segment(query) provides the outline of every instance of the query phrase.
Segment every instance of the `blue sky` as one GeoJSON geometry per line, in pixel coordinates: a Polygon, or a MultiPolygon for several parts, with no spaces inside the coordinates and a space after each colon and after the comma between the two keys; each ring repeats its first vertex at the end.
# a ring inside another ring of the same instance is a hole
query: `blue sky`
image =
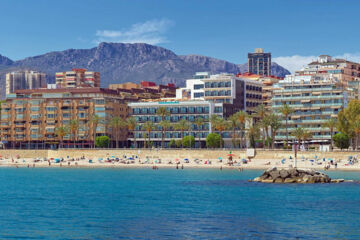
{"type": "Polygon", "coordinates": [[[257,0],[238,1],[185,0],[181,1],[131,0],[126,1],[114,0],[71,0],[52,1],[28,0],[0,0],[0,54],[15,60],[52,51],[73,48],[94,48],[100,41],[123,42],[144,42],[168,48],[178,54],[199,54],[227,60],[236,63],[246,63],[248,52],[259,46],[271,52],[275,61],[293,70],[305,64],[321,54],[328,54],[353,60],[360,61],[359,39],[360,35],[358,28],[360,21],[360,1],[354,0],[257,0]]]}

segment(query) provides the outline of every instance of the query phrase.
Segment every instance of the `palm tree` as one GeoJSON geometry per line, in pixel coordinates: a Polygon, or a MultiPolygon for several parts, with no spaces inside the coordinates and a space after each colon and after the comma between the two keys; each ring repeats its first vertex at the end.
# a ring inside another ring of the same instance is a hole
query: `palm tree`
{"type": "Polygon", "coordinates": [[[149,146],[150,148],[150,133],[154,130],[155,126],[153,122],[149,121],[148,121],[144,123],[142,127],[142,128],[146,133],[147,131],[148,139],[148,143],[146,144],[148,148],[149,146]]]}
{"type": "Polygon", "coordinates": [[[92,116],[91,121],[93,125],[93,148],[95,148],[96,136],[97,127],[98,125],[101,121],[102,120],[99,115],[96,114],[92,116]]]}
{"type": "Polygon", "coordinates": [[[66,127],[63,126],[59,127],[55,129],[55,133],[58,137],[60,142],[60,146],[63,147],[63,139],[68,133],[68,128],[66,127]]]}
{"type": "Polygon", "coordinates": [[[119,117],[115,117],[110,120],[110,124],[109,124],[112,129],[112,134],[115,136],[116,148],[119,148],[119,141],[121,129],[124,127],[125,123],[123,119],[119,117]]]}
{"type": "Polygon", "coordinates": [[[287,104],[283,104],[281,108],[279,110],[282,114],[284,117],[286,122],[285,126],[286,130],[286,146],[288,146],[288,119],[289,115],[290,115],[295,112],[294,111],[293,108],[292,108],[288,105],[287,104]]]}
{"type": "Polygon", "coordinates": [[[244,133],[245,126],[247,122],[250,118],[248,114],[247,113],[243,111],[240,111],[236,113],[237,118],[239,123],[240,130],[239,134],[240,138],[240,148],[241,148],[243,140],[245,134],[244,133]]]}
{"type": "Polygon", "coordinates": [[[164,139],[166,132],[171,126],[171,122],[167,120],[163,120],[165,121],[161,121],[159,125],[160,125],[162,132],[162,138],[161,147],[164,148],[164,139]]]}
{"type": "Polygon", "coordinates": [[[277,115],[273,113],[271,113],[271,114],[267,116],[269,123],[269,124],[271,131],[271,148],[274,149],[274,145],[276,133],[277,131],[281,126],[281,121],[277,115]]]}
{"type": "Polygon", "coordinates": [[[236,114],[231,115],[228,119],[229,123],[229,125],[230,129],[231,127],[232,133],[232,142],[234,149],[236,146],[236,131],[239,126],[239,122],[237,117],[236,114]]]}
{"type": "Polygon", "coordinates": [[[75,119],[71,120],[70,119],[69,125],[68,127],[71,134],[73,138],[73,142],[75,148],[76,145],[75,142],[77,139],[77,135],[79,127],[79,121],[75,119]]]}
{"type": "Polygon", "coordinates": [[[134,140],[134,147],[137,148],[136,136],[135,131],[136,128],[138,124],[135,117],[129,117],[126,122],[127,122],[128,131],[129,130],[133,132],[134,140]]]}
{"type": "MultiPolygon", "coordinates": [[[[189,130],[190,126],[189,122],[187,120],[183,119],[182,119],[177,123],[176,123],[174,127],[175,127],[176,130],[180,130],[181,132],[181,137],[183,140],[184,136],[184,132],[188,130],[189,130]]],[[[183,146],[183,141],[182,143],[182,148],[183,146]]]]}
{"type": "Polygon", "coordinates": [[[327,128],[329,128],[331,137],[330,148],[331,152],[333,149],[333,137],[334,131],[336,127],[337,123],[337,119],[335,118],[331,118],[329,119],[325,122],[323,126],[327,128]]]}
{"type": "Polygon", "coordinates": [[[299,127],[298,129],[297,127],[291,135],[295,137],[295,138],[298,142],[299,147],[301,143],[301,141],[302,137],[303,139],[304,131],[305,131],[304,128],[299,127]]]}
{"type": "Polygon", "coordinates": [[[268,121],[267,116],[268,116],[268,112],[265,107],[265,105],[261,104],[262,105],[258,105],[255,109],[255,113],[254,116],[259,119],[261,124],[259,125],[262,127],[263,133],[263,145],[265,149],[265,143],[266,143],[265,139],[268,139],[268,128],[267,130],[268,125],[268,121]]]}
{"type": "MultiPolygon", "coordinates": [[[[221,118],[220,117],[216,123],[215,128],[215,129],[220,132],[219,133],[222,139],[222,135],[223,131],[225,131],[228,127],[229,126],[227,121],[225,119],[221,118]]],[[[220,148],[224,147],[222,146],[222,142],[223,142],[221,138],[220,144],[220,148]]]]}
{"type": "Polygon", "coordinates": [[[360,133],[360,119],[358,118],[353,124],[353,130],[355,137],[354,135],[355,141],[355,150],[357,150],[358,146],[358,141],[360,133]]]}
{"type": "Polygon", "coordinates": [[[204,119],[201,117],[197,117],[199,118],[196,118],[195,122],[194,122],[198,129],[199,147],[200,149],[201,147],[201,127],[202,127],[204,123],[204,119]]]}
{"type": "Polygon", "coordinates": [[[218,115],[214,114],[212,116],[211,114],[210,120],[211,128],[211,132],[214,132],[215,130],[216,123],[220,118],[218,115]]]}
{"type": "Polygon", "coordinates": [[[256,144],[255,140],[259,137],[260,134],[259,127],[256,123],[255,125],[250,126],[247,131],[247,133],[246,133],[248,138],[249,138],[250,143],[250,147],[254,148],[254,149],[256,148],[256,144]]]}
{"type": "Polygon", "coordinates": [[[159,107],[156,112],[156,114],[160,116],[161,117],[161,121],[164,121],[166,116],[170,115],[170,112],[165,108],[167,107],[159,107]]]}

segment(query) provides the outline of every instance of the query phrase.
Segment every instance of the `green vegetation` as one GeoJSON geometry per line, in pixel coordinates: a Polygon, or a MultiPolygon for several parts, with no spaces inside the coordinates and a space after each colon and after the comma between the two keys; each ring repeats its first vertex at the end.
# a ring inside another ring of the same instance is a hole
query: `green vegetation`
{"type": "Polygon", "coordinates": [[[206,146],[210,148],[219,148],[222,144],[223,140],[221,136],[219,134],[215,133],[211,133],[207,136],[206,141],[206,146]]]}
{"type": "Polygon", "coordinates": [[[97,137],[96,138],[96,147],[103,148],[105,148],[109,146],[110,142],[110,138],[107,136],[99,136],[97,137]]]}
{"type": "Polygon", "coordinates": [[[345,149],[349,148],[350,144],[350,139],[347,134],[342,133],[338,133],[333,136],[333,140],[335,144],[335,146],[341,149],[345,149]]]}

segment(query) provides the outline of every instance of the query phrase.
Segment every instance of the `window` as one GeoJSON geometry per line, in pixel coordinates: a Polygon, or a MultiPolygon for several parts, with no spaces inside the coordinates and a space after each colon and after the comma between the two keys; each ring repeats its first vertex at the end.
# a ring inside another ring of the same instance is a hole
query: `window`
{"type": "Polygon", "coordinates": [[[194,84],[194,90],[203,89],[204,88],[204,84],[194,84]]]}
{"type": "MultiPolygon", "coordinates": [[[[194,93],[194,98],[199,98],[204,96],[204,93],[202,92],[196,92],[198,93],[194,93]]],[[[207,92],[208,92],[208,91],[207,90],[207,92]]]]}

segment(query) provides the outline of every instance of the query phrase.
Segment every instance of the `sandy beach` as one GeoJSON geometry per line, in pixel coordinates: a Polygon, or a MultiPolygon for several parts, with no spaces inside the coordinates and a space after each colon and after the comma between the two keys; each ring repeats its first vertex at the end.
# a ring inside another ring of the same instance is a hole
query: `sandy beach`
{"type": "MultiPolygon", "coordinates": [[[[180,169],[185,168],[199,168],[238,169],[267,169],[271,167],[286,168],[295,166],[295,160],[292,156],[273,159],[269,158],[263,159],[259,158],[249,159],[244,158],[244,156],[236,154],[231,154],[232,161],[229,156],[213,158],[177,158],[175,154],[174,157],[142,157],[135,154],[127,155],[114,155],[106,154],[102,157],[89,157],[84,155],[80,157],[63,156],[55,157],[26,157],[26,151],[23,157],[19,154],[15,155],[5,154],[0,157],[0,167],[12,167],[31,168],[35,167],[50,168],[137,168],[176,168],[180,169]]],[[[299,155],[297,159],[297,167],[322,170],[341,170],[360,171],[360,165],[356,155],[349,157],[345,155],[343,159],[337,158],[328,158],[315,156],[310,158],[299,155]]]]}

